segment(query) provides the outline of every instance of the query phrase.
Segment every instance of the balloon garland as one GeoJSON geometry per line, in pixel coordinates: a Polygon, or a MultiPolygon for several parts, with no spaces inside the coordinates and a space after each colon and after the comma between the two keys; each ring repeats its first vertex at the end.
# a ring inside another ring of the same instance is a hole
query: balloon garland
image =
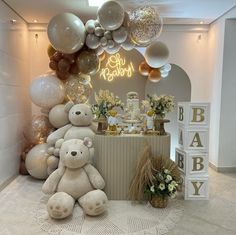
{"type": "MultiPolygon", "coordinates": [[[[100,63],[105,57],[104,51],[109,54],[113,54],[117,52],[122,48],[128,51],[132,50],[137,46],[145,46],[146,50],[144,56],[145,60],[139,65],[139,71],[143,76],[147,76],[150,81],[157,82],[162,78],[167,77],[171,67],[167,62],[169,54],[169,51],[165,43],[156,41],[161,33],[163,24],[156,7],[150,6],[145,6],[137,8],[129,12],[125,11],[123,5],[116,1],[107,1],[98,8],[96,20],[90,19],[84,24],[78,16],[72,13],[61,13],[53,17],[48,24],[47,32],[50,43],[47,50],[49,58],[49,68],[53,71],[36,77],[31,84],[30,89],[30,96],[33,103],[42,108],[42,112],[45,116],[38,116],[32,124],[33,130],[31,134],[33,139],[32,144],[41,144],[45,141],[48,131],[50,130],[48,114],[50,110],[63,115],[63,106],[60,106],[69,100],[75,103],[82,103],[87,102],[92,92],[91,79],[90,75],[96,74],[100,67],[100,63]],[[34,128],[39,124],[39,128],[34,128]]],[[[51,120],[51,124],[55,127],[59,127],[67,122],[66,115],[60,120],[51,120]]]]}

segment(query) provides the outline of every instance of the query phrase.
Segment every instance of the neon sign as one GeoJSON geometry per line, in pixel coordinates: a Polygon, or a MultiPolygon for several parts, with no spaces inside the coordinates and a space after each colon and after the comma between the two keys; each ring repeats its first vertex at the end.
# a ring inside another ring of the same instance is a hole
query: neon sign
{"type": "Polygon", "coordinates": [[[102,78],[110,82],[119,77],[120,78],[131,78],[134,72],[134,67],[132,63],[132,62],[127,63],[124,57],[123,59],[118,52],[108,58],[108,60],[104,67],[103,69],[102,67],[100,74],[100,78],[102,78]]]}

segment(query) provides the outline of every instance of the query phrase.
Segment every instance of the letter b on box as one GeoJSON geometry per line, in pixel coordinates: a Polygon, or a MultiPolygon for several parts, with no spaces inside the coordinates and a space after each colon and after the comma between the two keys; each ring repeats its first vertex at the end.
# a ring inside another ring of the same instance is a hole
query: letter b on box
{"type": "Polygon", "coordinates": [[[183,125],[187,127],[188,126],[195,126],[208,127],[209,125],[209,114],[210,104],[208,103],[195,103],[185,102],[182,102],[178,103],[178,122],[183,125]]]}
{"type": "Polygon", "coordinates": [[[176,148],[175,157],[175,161],[178,166],[179,170],[186,176],[204,176],[208,175],[208,154],[200,152],[184,151],[180,149],[176,148]]]}

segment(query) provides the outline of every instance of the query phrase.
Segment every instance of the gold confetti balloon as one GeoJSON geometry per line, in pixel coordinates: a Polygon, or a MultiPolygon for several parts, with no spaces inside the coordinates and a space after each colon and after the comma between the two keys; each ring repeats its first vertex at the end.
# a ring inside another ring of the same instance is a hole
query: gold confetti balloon
{"type": "Polygon", "coordinates": [[[90,82],[85,82],[85,80],[84,75],[82,78],[79,74],[79,76],[70,76],[70,77],[65,84],[65,88],[66,96],[67,100],[73,101],[75,103],[86,103],[88,100],[92,92],[92,86],[90,82]]]}
{"type": "Polygon", "coordinates": [[[144,6],[135,9],[129,13],[129,17],[130,19],[129,24],[130,36],[133,42],[138,45],[145,46],[149,45],[152,42],[158,38],[161,33],[163,25],[163,23],[162,19],[159,15],[156,7],[150,6],[144,6]]]}

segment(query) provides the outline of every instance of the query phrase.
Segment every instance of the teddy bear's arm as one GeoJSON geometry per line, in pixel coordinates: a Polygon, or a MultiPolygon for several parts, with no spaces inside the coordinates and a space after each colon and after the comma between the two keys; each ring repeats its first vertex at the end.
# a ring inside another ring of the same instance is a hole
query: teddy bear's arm
{"type": "Polygon", "coordinates": [[[46,194],[52,194],[56,191],[57,187],[58,184],[65,171],[65,168],[63,167],[61,167],[56,170],[49,176],[45,182],[42,187],[42,191],[46,194]]]}
{"type": "Polygon", "coordinates": [[[55,144],[57,140],[63,138],[66,133],[72,126],[73,125],[69,124],[67,125],[66,125],[58,129],[49,135],[47,139],[47,143],[53,145],[55,144]]]}
{"type": "Polygon", "coordinates": [[[88,164],[84,166],[84,168],[89,178],[91,183],[95,189],[103,189],[105,186],[105,182],[101,175],[100,174],[97,169],[90,164],[88,164]]]}

